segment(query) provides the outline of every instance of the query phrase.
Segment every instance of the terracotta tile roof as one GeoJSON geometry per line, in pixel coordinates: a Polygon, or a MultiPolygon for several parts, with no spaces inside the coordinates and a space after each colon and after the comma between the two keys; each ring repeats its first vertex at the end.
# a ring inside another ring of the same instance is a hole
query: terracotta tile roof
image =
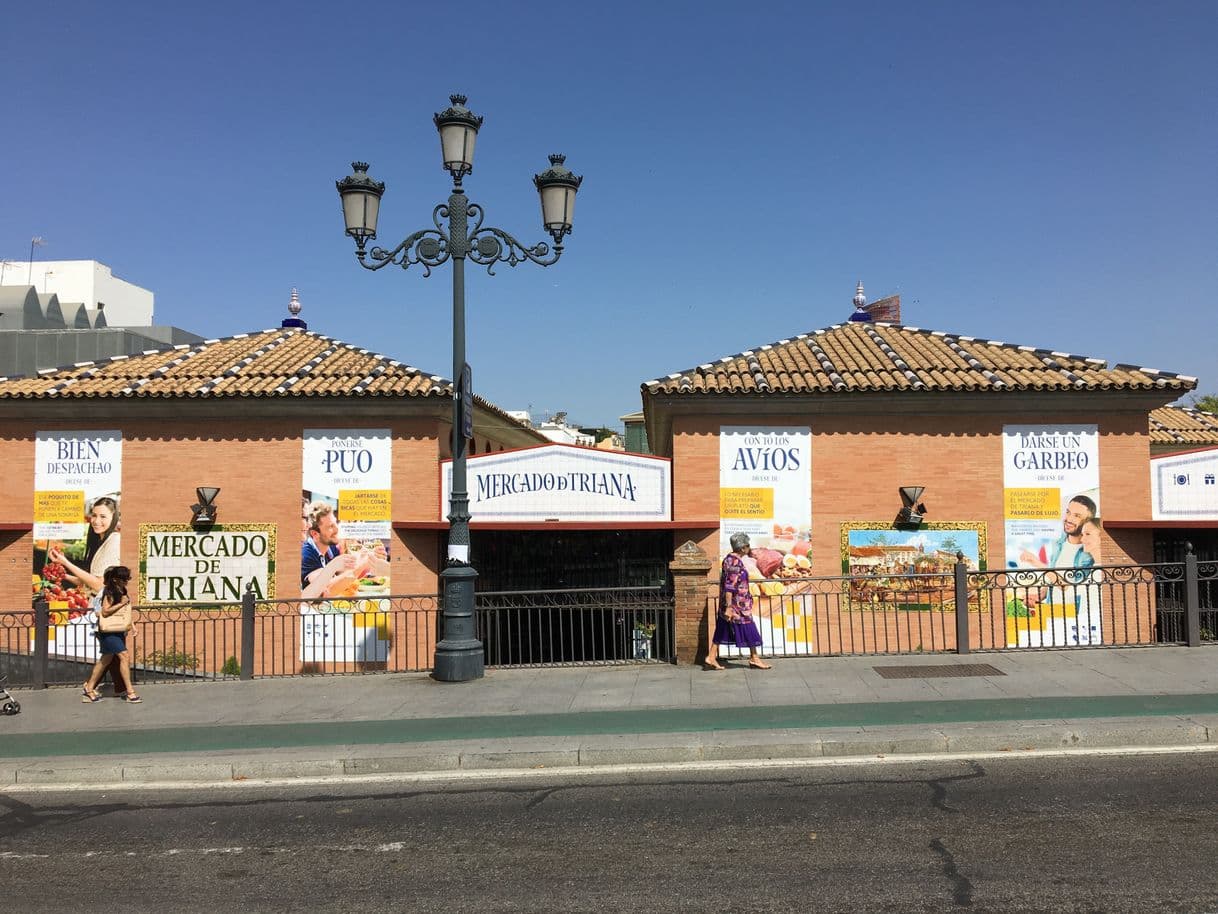
{"type": "MultiPolygon", "coordinates": [[[[41,371],[35,376],[0,378],[0,399],[155,398],[391,397],[452,397],[452,382],[378,354],[303,329],[282,328],[183,345],[41,371]]],[[[479,397],[474,398],[481,406],[520,425],[497,406],[479,397]]]]}
{"type": "Polygon", "coordinates": [[[1149,418],[1151,443],[1156,444],[1165,444],[1204,447],[1218,445],[1218,414],[1210,413],[1190,407],[1166,407],[1152,410],[1149,418]]]}
{"type": "Polygon", "coordinates": [[[700,394],[835,393],[910,390],[939,391],[1086,390],[1193,390],[1196,378],[1127,365],[1109,366],[1104,360],[894,324],[861,322],[837,325],[724,358],[643,384],[645,394],[700,394]]]}
{"type": "Polygon", "coordinates": [[[451,396],[450,382],[382,356],[309,331],[287,328],[211,340],[41,371],[33,377],[0,378],[0,398],[186,397],[359,396],[451,396]]]}

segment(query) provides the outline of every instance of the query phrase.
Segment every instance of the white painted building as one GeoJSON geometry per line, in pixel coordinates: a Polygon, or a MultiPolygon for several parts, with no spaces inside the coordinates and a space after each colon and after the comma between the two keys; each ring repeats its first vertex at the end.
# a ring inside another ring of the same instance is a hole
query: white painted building
{"type": "Polygon", "coordinates": [[[532,428],[533,426],[531,415],[528,410],[507,410],[506,413],[512,418],[532,428]]]}
{"type": "Polygon", "coordinates": [[[550,418],[540,423],[534,423],[528,410],[508,410],[506,414],[539,432],[551,441],[556,443],[589,447],[599,447],[605,450],[622,450],[622,442],[619,436],[606,440],[609,444],[598,445],[595,436],[581,431],[578,427],[568,424],[566,420],[567,412],[557,412],[550,418]]]}
{"type": "Polygon", "coordinates": [[[595,436],[581,432],[578,427],[569,425],[566,420],[567,412],[558,412],[550,419],[536,426],[536,430],[552,441],[558,443],[591,447],[595,446],[595,436]]]}
{"type": "Polygon", "coordinates": [[[102,309],[107,327],[145,327],[153,325],[154,293],[114,276],[110,267],[93,260],[55,261],[36,260],[31,262],[5,261],[0,265],[0,286],[33,286],[40,295],[55,294],[60,302],[81,304],[87,311],[102,309]]]}

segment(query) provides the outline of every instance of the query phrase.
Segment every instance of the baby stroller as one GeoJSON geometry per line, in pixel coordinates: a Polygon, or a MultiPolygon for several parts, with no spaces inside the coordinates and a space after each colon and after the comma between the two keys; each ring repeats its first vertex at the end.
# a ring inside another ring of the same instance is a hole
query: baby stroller
{"type": "Polygon", "coordinates": [[[17,700],[13,698],[4,685],[8,677],[0,677],[0,713],[7,715],[15,715],[19,713],[21,709],[20,704],[17,700]]]}

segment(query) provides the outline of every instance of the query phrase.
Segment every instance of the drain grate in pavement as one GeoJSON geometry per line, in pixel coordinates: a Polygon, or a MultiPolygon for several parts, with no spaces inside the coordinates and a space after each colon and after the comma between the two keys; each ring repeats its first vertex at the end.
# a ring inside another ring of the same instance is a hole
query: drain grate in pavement
{"type": "Polygon", "coordinates": [[[953,677],[979,677],[1002,676],[1006,674],[989,664],[946,664],[940,665],[878,666],[872,668],[884,679],[894,679],[953,677]]]}

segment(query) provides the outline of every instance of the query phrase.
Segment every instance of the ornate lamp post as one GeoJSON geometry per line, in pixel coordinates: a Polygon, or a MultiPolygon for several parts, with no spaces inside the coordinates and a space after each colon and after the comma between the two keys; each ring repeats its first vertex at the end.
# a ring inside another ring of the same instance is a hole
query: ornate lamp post
{"type": "Polygon", "coordinates": [[[474,582],[477,575],[471,563],[465,441],[472,436],[472,388],[465,356],[464,268],[467,257],[494,275],[493,265],[504,261],[513,267],[526,260],[546,267],[556,262],[563,252],[563,237],[571,231],[574,200],[582,179],[565,168],[563,155],[550,155],[550,168],[533,178],[540,196],[543,225],[553,239],[553,248],[543,241],[528,247],[503,230],[483,225],[483,207],[468,201],[461,183],[472,170],[475,140],[483,119],[466,108],[466,96],[452,95],[450,108],[433,116],[441,141],[443,167],[451,174],[454,186],[448,201],[435,207],[432,216],[434,227],[412,233],[392,249],[374,247],[366,251],[367,241],[376,239],[379,205],[386,186],[367,175],[367,163],[352,162],[353,174],[337,182],[348,236],[354,237],[359,265],[374,271],[393,263],[405,269],[420,263],[425,276],[451,258],[453,270],[453,461],[449,519],[450,525],[446,567],[441,574],[444,638],[436,645],[434,677],[442,681],[468,681],[484,675],[483,645],[477,638],[474,610],[474,582]]]}

